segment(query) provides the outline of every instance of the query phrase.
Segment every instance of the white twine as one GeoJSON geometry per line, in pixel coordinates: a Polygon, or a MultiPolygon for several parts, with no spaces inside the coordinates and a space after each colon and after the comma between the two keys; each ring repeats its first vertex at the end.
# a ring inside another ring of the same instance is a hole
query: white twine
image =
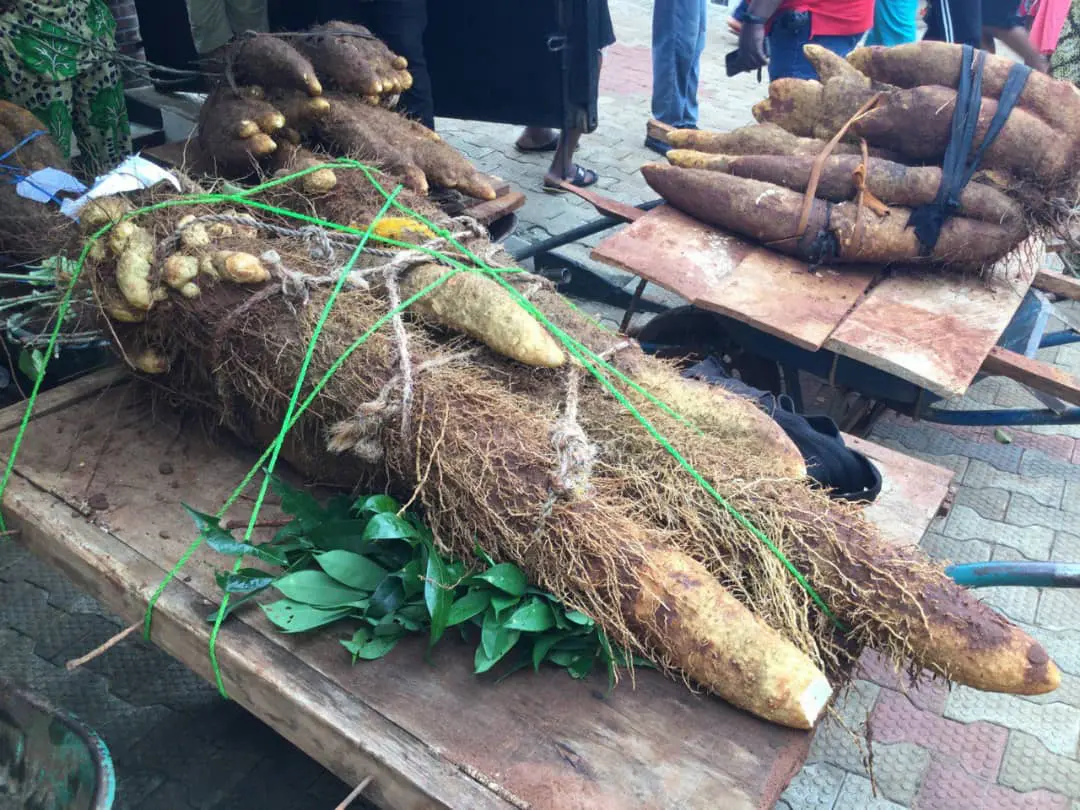
{"type": "Polygon", "coordinates": [[[559,465],[552,478],[552,489],[555,494],[576,499],[586,496],[591,490],[591,475],[598,452],[596,446],[589,441],[588,437],[578,421],[579,393],[581,375],[580,370],[575,364],[568,369],[566,398],[563,415],[556,421],[551,434],[552,443],[558,453],[559,465]]]}

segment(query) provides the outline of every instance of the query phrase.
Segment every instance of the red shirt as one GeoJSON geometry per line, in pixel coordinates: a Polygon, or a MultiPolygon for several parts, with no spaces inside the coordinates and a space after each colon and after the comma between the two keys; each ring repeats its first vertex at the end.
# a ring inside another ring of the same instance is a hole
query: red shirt
{"type": "Polygon", "coordinates": [[[874,16],[874,0],[783,0],[776,13],[784,11],[811,11],[811,36],[838,36],[861,35],[873,26],[874,16]]]}

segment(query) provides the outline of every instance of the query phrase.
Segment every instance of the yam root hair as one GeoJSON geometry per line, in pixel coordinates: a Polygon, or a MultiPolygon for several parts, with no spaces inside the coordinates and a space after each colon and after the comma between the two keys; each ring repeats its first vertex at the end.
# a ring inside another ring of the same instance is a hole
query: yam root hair
{"type": "MultiPolygon", "coordinates": [[[[702,168],[782,186],[798,192],[806,192],[816,157],[810,156],[743,155],[738,156],[682,154],[679,150],[670,150],[667,156],[672,165],[702,168]]],[[[865,189],[884,204],[912,208],[935,201],[941,180],[941,169],[935,166],[915,167],[871,157],[866,163],[865,189]]],[[[960,194],[958,215],[1002,226],[1014,233],[1018,242],[1028,237],[1023,208],[1003,191],[983,183],[969,183],[960,194]]],[[[854,201],[859,190],[857,179],[863,167],[862,156],[838,155],[827,158],[822,167],[815,190],[816,197],[834,202],[854,201]]]]}
{"type": "MultiPolygon", "coordinates": [[[[476,540],[498,559],[515,562],[541,587],[596,619],[617,645],[649,655],[663,667],[738,701],[739,673],[724,672],[721,684],[710,681],[714,661],[705,644],[739,649],[721,615],[701,604],[686,581],[708,582],[679,556],[649,560],[654,548],[690,557],[754,614],[820,666],[833,666],[868,645],[916,668],[926,667],[982,689],[1041,694],[1057,686],[1058,671],[1039,645],[955,584],[917,549],[891,547],[862,518],[856,506],[833,503],[804,479],[777,476],[777,462],[757,426],[771,420],[750,401],[718,399],[709,423],[694,424],[671,416],[631,388],[613,382],[725,500],[719,503],[598,383],[573,364],[552,370],[525,366],[410,316],[403,324],[414,372],[407,402],[400,382],[402,342],[391,329],[377,331],[347,358],[286,440],[285,456],[304,472],[350,487],[385,487],[407,498],[414,491],[442,548],[470,560],[476,540]],[[849,632],[843,639],[777,557],[735,515],[755,525],[802,572],[849,632]],[[572,435],[588,450],[567,468],[566,443],[572,435]],[[645,622],[656,597],[677,615],[645,622]],[[329,452],[328,436],[354,436],[352,451],[344,441],[329,452]],[[589,494],[567,484],[570,467],[589,494]],[[683,588],[665,601],[663,589],[683,588]]],[[[306,308],[283,298],[280,283],[246,287],[209,281],[194,300],[170,291],[141,324],[114,324],[119,335],[170,360],[163,383],[248,441],[264,445],[277,432],[326,293],[316,290],[306,308]]],[[[635,379],[663,379],[673,391],[683,384],[677,371],[593,324],[536,277],[514,273],[505,277],[556,325],[635,379]]],[[[310,374],[317,379],[389,306],[378,288],[342,293],[316,345],[310,374]]],[[[228,248],[256,254],[271,247],[295,272],[328,273],[299,238],[233,239],[228,248]]],[[[173,233],[178,212],[170,207],[138,218],[159,239],[173,233]]],[[[107,261],[88,267],[95,291],[114,284],[114,268],[107,261]]],[[[370,221],[377,209],[358,206],[351,218],[370,221]]],[[[758,696],[773,679],[754,679],[758,696]]]]}
{"type": "MultiPolygon", "coordinates": [[[[674,149],[726,155],[786,155],[815,156],[821,153],[828,143],[822,139],[796,136],[774,123],[760,123],[742,127],[728,132],[701,130],[677,130],[668,134],[668,140],[674,149]]],[[[841,142],[835,145],[832,154],[860,154],[859,144],[841,142]]],[[[870,148],[870,156],[894,160],[896,154],[885,150],[870,148]]],[[[703,165],[691,165],[687,163],[676,163],[688,168],[708,168],[703,165]]],[[[682,160],[690,160],[689,156],[682,156],[682,160]]]]}
{"type": "MultiPolygon", "coordinates": [[[[962,45],[924,41],[887,48],[879,46],[856,48],[847,58],[852,65],[875,81],[888,83],[901,88],[913,88],[925,85],[942,86],[954,89],[958,87],[962,63],[962,45]]],[[[1032,70],[1019,97],[1018,107],[1039,118],[1074,143],[1080,138],[1080,91],[1070,82],[1056,80],[1047,75],[1032,70]]],[[[982,80],[982,94],[997,101],[1014,63],[1011,59],[986,53],[982,80]]]]}
{"type": "Polygon", "coordinates": [[[300,47],[311,60],[319,74],[324,77],[329,87],[339,91],[373,98],[396,94],[409,89],[412,85],[412,78],[407,69],[407,59],[391,52],[388,47],[362,26],[336,21],[313,27],[309,36],[299,40],[300,47]]]}
{"type": "Polygon", "coordinates": [[[814,198],[806,230],[802,235],[798,229],[806,195],[777,185],[712,171],[682,168],[665,164],[648,164],[641,169],[649,185],[673,206],[705,222],[751,238],[780,252],[816,263],[836,264],[945,263],[974,269],[995,263],[1020,243],[1015,227],[1010,230],[998,224],[959,217],[950,218],[943,226],[940,237],[931,254],[924,257],[913,229],[906,227],[911,210],[898,207],[885,217],[852,202],[834,204],[814,198]],[[820,242],[821,235],[831,236],[832,242],[823,256],[820,242]]]}
{"type": "MultiPolygon", "coordinates": [[[[852,130],[872,144],[897,151],[908,159],[941,163],[949,142],[957,91],[941,86],[922,86],[883,94],[880,103],[854,123],[852,130]]],[[[1038,117],[1022,109],[1013,109],[997,137],[984,154],[981,167],[1009,172],[1018,178],[1032,180],[1047,190],[1073,183],[1077,173],[1077,141],[1063,132],[1058,132],[1038,117]]],[[[972,148],[981,143],[997,108],[995,100],[983,98],[972,148]]]]}

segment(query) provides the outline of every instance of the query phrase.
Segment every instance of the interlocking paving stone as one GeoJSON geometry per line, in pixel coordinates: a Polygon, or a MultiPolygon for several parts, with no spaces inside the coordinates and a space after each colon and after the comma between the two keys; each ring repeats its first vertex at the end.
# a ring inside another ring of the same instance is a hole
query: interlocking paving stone
{"type": "Polygon", "coordinates": [[[880,691],[880,686],[866,681],[857,681],[837,698],[835,706],[836,716],[830,714],[817,730],[812,743],[808,762],[824,761],[850,771],[865,773],[864,763],[868,753],[865,736],[865,726],[868,715],[880,691]]]}
{"type": "Polygon", "coordinates": [[[1018,626],[1042,644],[1059,668],[1072,674],[1080,676],[1080,629],[1068,628],[1047,628],[1020,622],[1016,622],[1018,626]]]}
{"type": "Polygon", "coordinates": [[[1024,476],[1016,473],[1002,471],[983,461],[973,460],[968,466],[962,481],[964,487],[994,488],[1006,491],[1010,493],[1027,495],[1043,505],[1054,507],[1061,505],[1065,483],[1059,478],[1043,476],[1039,477],[1024,476]]]}
{"type": "Polygon", "coordinates": [[[1004,520],[1011,493],[1003,489],[993,488],[980,488],[965,485],[957,490],[953,506],[964,506],[975,510],[980,516],[989,520],[998,521],[1004,520]]]}
{"type": "Polygon", "coordinates": [[[1052,628],[1073,628],[1080,627],[1080,590],[1074,589],[1060,589],[1048,588],[1043,590],[1039,605],[1037,616],[1037,623],[1042,626],[1052,628]]]}
{"type": "Polygon", "coordinates": [[[941,561],[958,562],[981,562],[988,561],[991,557],[992,548],[988,543],[977,540],[957,540],[932,531],[927,531],[920,542],[920,547],[933,559],[941,561]]]}
{"type": "Polygon", "coordinates": [[[1044,476],[1067,480],[1080,480],[1080,467],[1068,461],[1052,457],[1036,449],[1023,450],[1019,471],[1022,476],[1037,477],[1044,476]]]}
{"type": "Polygon", "coordinates": [[[1034,622],[1040,599],[1040,589],[1027,587],[992,587],[977,589],[975,593],[979,599],[990,605],[1011,619],[1018,621],[1034,622]]]}
{"type": "Polygon", "coordinates": [[[916,810],[1064,810],[1068,805],[1068,797],[1043,790],[1023,793],[969,776],[954,760],[945,757],[932,761],[925,777],[922,788],[913,805],[916,810]]]}
{"type": "MultiPolygon", "coordinates": [[[[850,773],[845,778],[835,804],[833,810],[904,810],[904,804],[900,804],[890,801],[883,785],[878,784],[879,795],[875,796],[871,782],[868,778],[850,773]]],[[[924,752],[929,758],[928,752],[924,752]]]]}
{"type": "Polygon", "coordinates": [[[1073,480],[1065,483],[1064,494],[1062,500],[1062,507],[1065,511],[1075,513],[1080,513],[1080,481],[1073,480]]]}
{"type": "Polygon", "coordinates": [[[935,678],[926,670],[914,685],[906,671],[899,671],[894,667],[880,654],[867,648],[860,657],[856,673],[858,677],[906,696],[917,708],[937,714],[942,714],[948,693],[947,683],[939,678],[935,678]]]}
{"type": "Polygon", "coordinates": [[[1016,696],[1025,701],[1041,704],[1052,703],[1062,703],[1080,709],[1080,676],[1073,675],[1067,672],[1061,672],[1061,685],[1052,692],[1040,695],[1016,696]]]}
{"type": "MultiPolygon", "coordinates": [[[[1029,558],[1044,560],[1048,558],[1054,539],[1054,528],[1026,523],[1019,525],[986,520],[971,508],[962,506],[956,506],[950,511],[943,533],[948,537],[959,540],[982,540],[1010,546],[1029,558]]],[[[1010,504],[1010,511],[1015,500],[1025,496],[1015,496],[1010,504]]]]}
{"type": "Polygon", "coordinates": [[[1008,734],[1007,729],[984,722],[961,723],[918,710],[902,695],[885,690],[878,698],[871,719],[874,740],[886,743],[907,742],[925,747],[933,752],[934,756],[946,756],[956,758],[966,771],[977,778],[991,780],[998,773],[1008,734]]]}
{"type": "Polygon", "coordinates": [[[1050,559],[1056,562],[1075,562],[1080,563],[1080,535],[1066,532],[1056,532],[1052,553],[1050,559]]]}
{"type": "Polygon", "coordinates": [[[985,692],[959,685],[953,688],[946,703],[944,714],[946,718],[968,723],[975,721],[986,721],[1030,734],[1038,739],[1052,752],[1061,755],[1072,755],[1080,742],[1080,709],[1061,703],[1034,705],[1011,695],[985,692]]]}
{"type": "Polygon", "coordinates": [[[1060,509],[1045,506],[1022,494],[1016,494],[1010,500],[1006,515],[1006,521],[1011,524],[1024,527],[1031,526],[1047,527],[1056,531],[1073,532],[1080,531],[1080,514],[1068,512],[1060,509]]]}
{"type": "Polygon", "coordinates": [[[1073,799],[1080,799],[1080,763],[1075,758],[1056,755],[1049,751],[1037,738],[1019,731],[1013,731],[1010,736],[1001,770],[1000,783],[1023,792],[1044,789],[1065,795],[1073,799]]]}
{"type": "Polygon", "coordinates": [[[822,763],[814,763],[806,766],[799,771],[782,795],[783,799],[799,810],[832,810],[847,772],[834,766],[822,763]]]}

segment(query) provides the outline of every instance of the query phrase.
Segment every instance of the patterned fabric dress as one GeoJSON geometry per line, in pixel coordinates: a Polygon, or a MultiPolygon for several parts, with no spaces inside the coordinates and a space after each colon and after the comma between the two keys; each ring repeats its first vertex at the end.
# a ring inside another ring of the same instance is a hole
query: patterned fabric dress
{"type": "Polygon", "coordinates": [[[66,156],[70,157],[75,136],[86,170],[96,172],[113,167],[131,152],[130,129],[119,66],[110,57],[115,51],[115,19],[104,0],[0,0],[0,96],[32,111],[46,126],[66,156]],[[88,47],[87,42],[97,43],[97,47],[88,47]]]}
{"type": "Polygon", "coordinates": [[[1073,0],[1060,33],[1056,48],[1050,60],[1050,73],[1055,78],[1080,84],[1080,0],[1073,0]]]}

